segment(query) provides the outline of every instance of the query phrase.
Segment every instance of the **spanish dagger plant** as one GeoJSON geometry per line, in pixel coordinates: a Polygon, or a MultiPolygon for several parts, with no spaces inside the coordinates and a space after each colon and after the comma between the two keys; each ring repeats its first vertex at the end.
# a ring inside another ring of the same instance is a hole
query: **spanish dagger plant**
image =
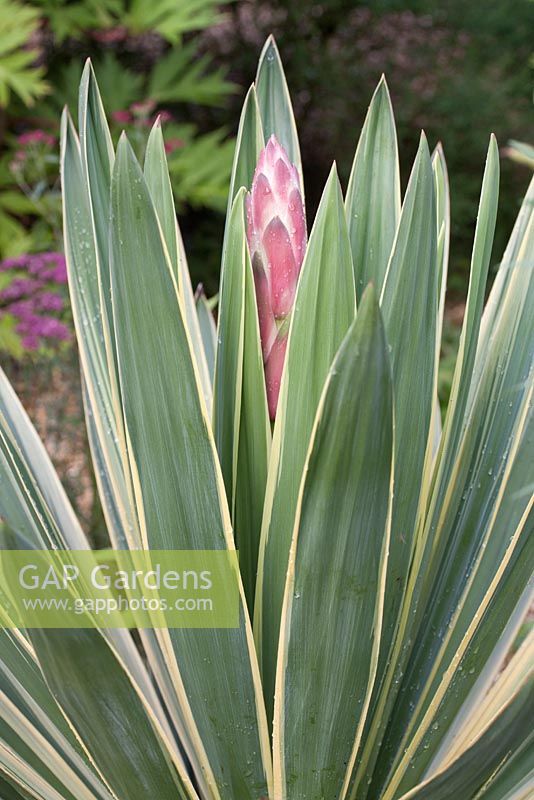
{"type": "MultiPolygon", "coordinates": [[[[441,426],[437,385],[450,233],[447,171],[441,146],[431,154],[424,134],[402,199],[394,118],[385,79],[377,86],[359,140],[345,197],[333,166],[309,235],[304,218],[304,188],[295,121],[278,51],[270,38],[261,56],[256,80],[246,97],[238,132],[223,249],[217,330],[205,299],[194,297],[176,219],[160,124],[152,130],[142,165],[124,135],[114,149],[91,65],[86,64],[80,87],[79,134],[64,111],[61,150],[65,248],[82,371],[88,436],[110,539],[116,549],[239,550],[241,581],[238,628],[141,630],[135,640],[127,630],[1,630],[0,635],[0,797],[51,800],[416,800],[532,798],[533,633],[504,666],[504,660],[532,598],[533,514],[534,188],[531,183],[484,308],[498,200],[499,162],[496,140],[490,138],[474,238],[469,291],[450,401],[441,426]]],[[[43,447],[3,373],[0,380],[0,514],[20,547],[82,549],[89,546],[43,447]]]]}

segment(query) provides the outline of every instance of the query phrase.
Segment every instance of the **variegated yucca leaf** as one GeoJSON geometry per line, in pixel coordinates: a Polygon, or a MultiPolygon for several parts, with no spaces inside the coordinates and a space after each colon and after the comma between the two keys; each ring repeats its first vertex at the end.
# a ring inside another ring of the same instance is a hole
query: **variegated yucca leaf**
{"type": "MultiPolygon", "coordinates": [[[[534,181],[528,191],[503,257],[492,251],[498,202],[499,160],[495,138],[490,139],[475,230],[469,289],[451,395],[442,428],[437,383],[449,253],[450,203],[445,157],[440,144],[432,155],[423,133],[403,198],[393,109],[384,77],[376,89],[359,139],[346,195],[333,166],[295,275],[294,232],[283,227],[305,195],[296,124],[278,50],[270,37],[261,55],[257,76],[245,99],[236,144],[222,254],[217,316],[201,291],[194,295],[175,209],[161,126],[156,122],[141,166],[124,135],[114,148],[91,64],[86,65],[80,86],[79,129],[63,114],[61,154],[65,247],[82,374],[86,422],[97,483],[111,543],[116,549],[239,550],[239,627],[229,629],[81,630],[15,630],[4,610],[0,640],[0,798],[52,800],[418,800],[526,800],[534,795],[532,723],[534,688],[533,634],[509,657],[510,648],[533,598],[534,524],[534,181]],[[267,377],[266,313],[273,335],[284,346],[276,366],[279,392],[271,426],[272,388],[267,377]],[[291,282],[297,286],[283,315],[272,312],[291,282]],[[495,279],[486,301],[488,274],[500,257],[495,279]]],[[[65,551],[90,547],[42,444],[4,374],[0,372],[0,514],[5,545],[65,551]]]]}

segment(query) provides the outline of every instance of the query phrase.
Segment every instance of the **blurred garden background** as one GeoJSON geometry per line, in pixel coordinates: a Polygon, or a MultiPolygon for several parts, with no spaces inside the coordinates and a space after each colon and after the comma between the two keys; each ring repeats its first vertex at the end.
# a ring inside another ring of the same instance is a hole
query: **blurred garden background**
{"type": "Polygon", "coordinates": [[[65,103],[76,113],[76,94],[84,58],[91,56],[115,138],[125,128],[140,154],[155,116],[161,116],[177,205],[194,283],[202,283],[208,296],[216,292],[227,186],[240,107],[266,36],[274,32],[284,63],[299,128],[307,192],[308,216],[311,220],[332,161],[335,157],[345,187],[368,102],[383,71],[387,76],[397,120],[403,184],[407,179],[422,127],[433,146],[442,141],[449,169],[452,207],[452,248],[440,387],[441,402],[446,403],[466,293],[470,253],[484,160],[490,132],[496,133],[502,153],[500,204],[492,267],[495,271],[532,172],[528,157],[511,148],[508,142],[534,140],[532,105],[534,6],[533,0],[487,0],[482,4],[459,0],[377,0],[368,3],[350,0],[238,0],[230,5],[207,0],[0,0],[0,360],[42,435],[86,529],[98,540],[104,536],[84,432],[77,357],[70,316],[62,245],[58,139],[59,115],[65,103]]]}

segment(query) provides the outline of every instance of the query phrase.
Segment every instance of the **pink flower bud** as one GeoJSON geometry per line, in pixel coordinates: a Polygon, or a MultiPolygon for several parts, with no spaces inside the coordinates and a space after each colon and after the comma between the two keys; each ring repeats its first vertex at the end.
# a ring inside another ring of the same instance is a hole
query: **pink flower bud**
{"type": "Polygon", "coordinates": [[[285,358],[287,343],[287,332],[278,334],[270,351],[269,356],[265,364],[265,372],[268,407],[270,417],[273,421],[276,415],[282,374],[285,358]]]}
{"type": "Polygon", "coordinates": [[[293,306],[297,283],[305,252],[307,240],[305,217],[297,168],[291,162],[285,150],[273,135],[260,155],[254,176],[251,190],[247,198],[247,236],[254,273],[262,348],[266,377],[267,396],[271,420],[275,417],[281,378],[285,357],[288,325],[283,323],[290,314],[293,306]]]}

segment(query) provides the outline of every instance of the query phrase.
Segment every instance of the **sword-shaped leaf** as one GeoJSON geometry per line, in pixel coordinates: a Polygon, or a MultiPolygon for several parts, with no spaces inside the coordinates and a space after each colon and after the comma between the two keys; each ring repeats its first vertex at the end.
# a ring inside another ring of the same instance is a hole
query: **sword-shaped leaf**
{"type": "Polygon", "coordinates": [[[431,464],[431,455],[434,435],[431,428],[432,415],[435,411],[436,357],[436,325],[438,302],[438,277],[436,212],[432,168],[426,138],[422,135],[404,200],[400,219],[382,291],[381,306],[392,362],[395,405],[395,479],[390,546],[384,604],[384,615],[378,671],[365,733],[365,751],[359,761],[355,786],[370,779],[373,767],[367,764],[376,758],[376,726],[385,724],[386,716],[381,712],[376,716],[394,638],[414,545],[417,512],[424,487],[424,467],[431,464]]]}
{"type": "Polygon", "coordinates": [[[186,322],[193,346],[193,350],[207,408],[211,412],[212,398],[212,391],[205,351],[199,325],[195,301],[181,235],[178,225],[163,138],[160,124],[158,119],[152,129],[147,144],[144,165],[144,174],[159,221],[167,248],[172,272],[177,283],[178,290],[183,301],[186,322]]]}
{"type": "Polygon", "coordinates": [[[395,124],[388,87],[383,75],[371,101],[360,136],[353,163],[346,196],[346,212],[354,266],[356,292],[359,299],[368,283],[373,283],[380,296],[401,211],[399,160],[395,124]]]}
{"type": "Polygon", "coordinates": [[[304,189],[299,142],[290,96],[279,52],[273,36],[269,36],[261,53],[255,83],[257,98],[265,142],[274,134],[289,156],[291,163],[296,165],[300,175],[301,183],[301,194],[304,199],[304,189]]]}
{"type": "Polygon", "coordinates": [[[210,380],[213,387],[217,344],[217,330],[213,312],[203,291],[198,289],[195,295],[195,302],[198,318],[200,331],[204,347],[210,380]]]}
{"type": "MultiPolygon", "coordinates": [[[[417,616],[406,609],[406,617],[412,621],[408,629],[414,645],[403,681],[402,702],[398,701],[381,761],[383,767],[389,762],[385,752],[397,749],[395,782],[400,779],[403,766],[412,757],[411,775],[416,778],[438,746],[478,675],[491,655],[506,624],[529,579],[522,562],[528,559],[532,521],[532,410],[534,338],[532,263],[518,258],[494,319],[491,349],[478,355],[472,370],[480,373],[476,384],[472,387],[458,441],[458,453],[445,486],[437,480],[421,544],[423,555],[416,558],[410,607],[422,606],[417,616]],[[438,725],[426,749],[422,741],[430,725],[438,725]],[[406,757],[402,756],[403,744],[411,737],[406,757]]],[[[534,226],[524,232],[524,253],[533,252],[534,226]]],[[[484,213],[478,216],[484,232],[484,213]]],[[[495,203],[490,193],[485,202],[495,203]]]]}
{"type": "Polygon", "coordinates": [[[272,708],[280,619],[287,566],[299,488],[314,420],[324,383],[335,354],[355,316],[355,295],[351,253],[340,186],[334,166],[323,193],[301,271],[292,315],[287,352],[273,437],[262,529],[255,613],[255,636],[260,655],[263,683],[268,710],[272,708]]]}
{"type": "Polygon", "coordinates": [[[395,399],[395,492],[393,500],[392,525],[384,613],[384,625],[379,673],[384,671],[395,630],[413,548],[417,512],[423,486],[425,464],[428,460],[431,418],[435,407],[436,359],[436,325],[439,293],[435,201],[431,161],[426,140],[423,134],[408,185],[381,297],[381,308],[391,353],[395,399]]]}
{"type": "MultiPolygon", "coordinates": [[[[143,545],[157,549],[233,549],[234,545],[223,482],[184,319],[183,306],[172,277],[148,188],[129,144],[124,136],[119,144],[112,184],[112,294],[121,388],[129,447],[130,468],[135,478],[135,500],[142,526],[143,545]]],[[[269,746],[258,671],[248,616],[241,588],[239,629],[173,630],[160,633],[169,657],[169,670],[175,677],[176,692],[203,775],[213,793],[223,798],[267,795],[270,783],[269,746]]]]}
{"type": "Polygon", "coordinates": [[[224,246],[219,307],[217,360],[215,378],[214,434],[230,505],[242,576],[250,612],[253,608],[260,534],[271,436],[268,414],[253,275],[245,232],[244,193],[243,188],[237,195],[229,218],[224,246]]]}
{"type": "Polygon", "coordinates": [[[227,215],[228,220],[235,197],[241,186],[249,189],[252,183],[254,173],[260,153],[264,146],[262,123],[255,86],[252,84],[246,96],[241,114],[236,141],[229,193],[227,215]]]}
{"type": "Polygon", "coordinates": [[[318,410],[300,490],[285,589],[277,672],[274,726],[275,792],[276,797],[305,797],[311,800],[340,797],[351,775],[366,714],[378,659],[388,545],[393,446],[393,404],[390,366],[384,330],[374,290],[370,287],[365,293],[359,311],[333,363],[318,410]]]}
{"type": "Polygon", "coordinates": [[[532,750],[534,743],[534,733],[531,722],[534,711],[534,671],[532,665],[532,635],[515,656],[481,707],[483,727],[476,737],[463,746],[457,757],[449,766],[435,774],[402,796],[401,800],[445,800],[458,795],[480,798],[480,800],[503,800],[515,789],[519,790],[516,800],[522,797],[526,800],[529,792],[522,793],[529,781],[531,789],[533,776],[532,750]],[[492,694],[499,695],[502,691],[499,703],[491,707],[492,694]],[[484,713],[491,708],[492,713],[484,713]]]}

